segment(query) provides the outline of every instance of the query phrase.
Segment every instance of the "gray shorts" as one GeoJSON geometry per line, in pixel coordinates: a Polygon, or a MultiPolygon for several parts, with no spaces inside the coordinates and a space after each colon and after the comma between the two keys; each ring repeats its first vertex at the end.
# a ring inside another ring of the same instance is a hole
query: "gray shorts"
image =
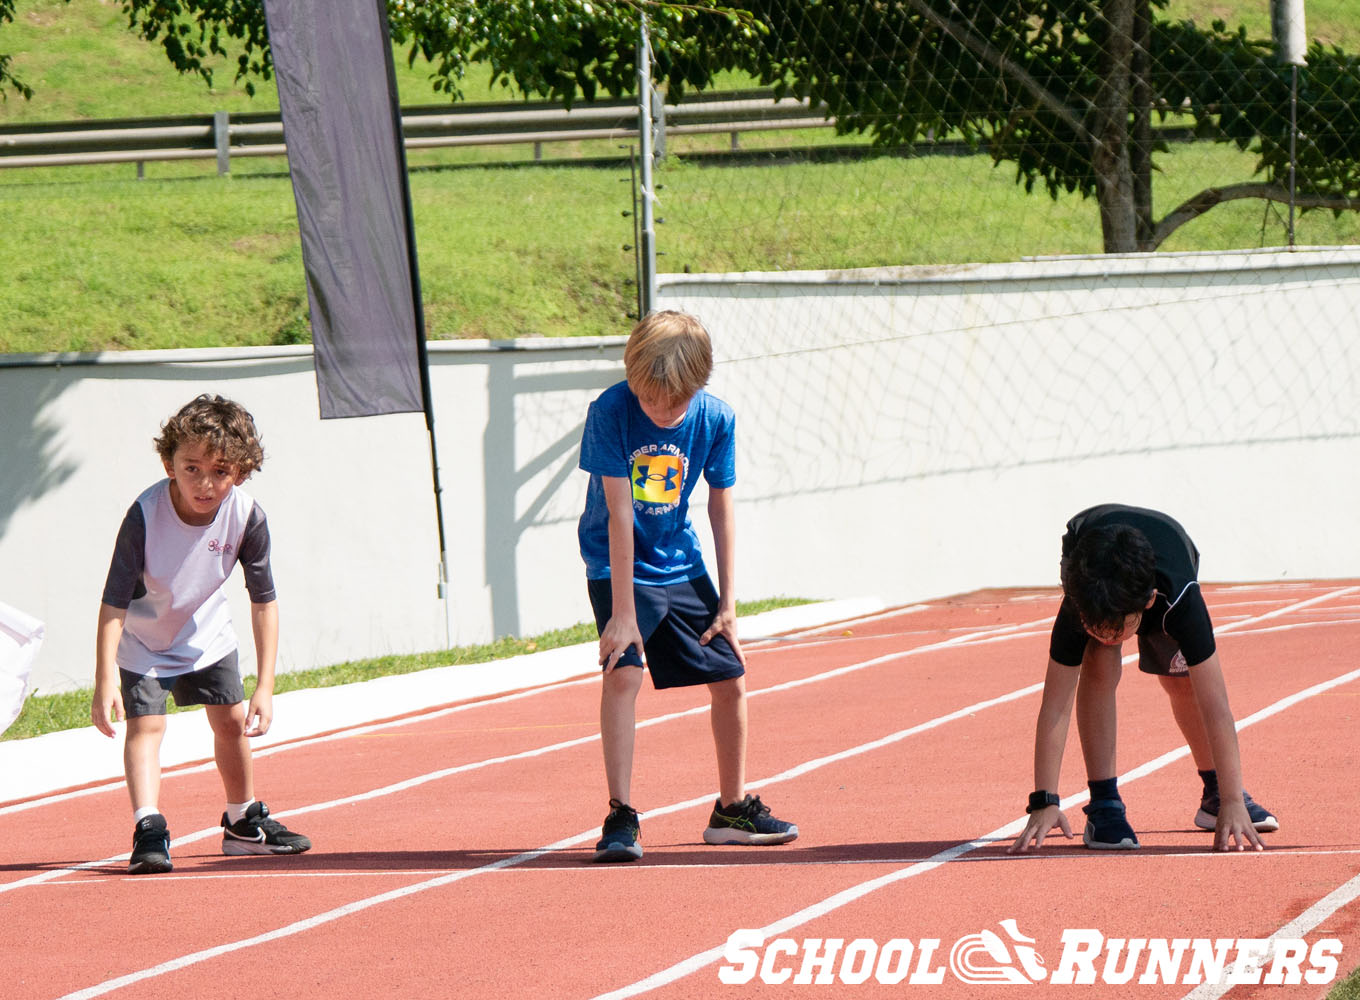
{"type": "Polygon", "coordinates": [[[224,658],[206,667],[184,674],[162,678],[155,678],[130,672],[119,668],[125,713],[128,718],[167,714],[167,695],[172,695],[177,706],[202,705],[234,705],[244,700],[244,688],[240,677],[237,651],[233,651],[224,658]]]}

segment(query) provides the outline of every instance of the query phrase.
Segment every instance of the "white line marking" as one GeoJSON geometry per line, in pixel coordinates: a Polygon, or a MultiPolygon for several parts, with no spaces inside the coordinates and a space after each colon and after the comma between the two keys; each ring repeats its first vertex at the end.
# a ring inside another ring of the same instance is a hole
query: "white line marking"
{"type": "MultiPolygon", "coordinates": [[[[1024,829],[1027,818],[1023,817],[967,843],[953,846],[908,867],[846,889],[758,930],[767,939],[776,937],[791,929],[818,918],[889,885],[927,872],[996,841],[1014,838],[1024,829]]],[[[597,996],[593,1000],[622,1000],[642,994],[690,975],[721,958],[726,944],[700,953],[627,986],[597,996]]],[[[1269,717],[1318,693],[1360,678],[1360,669],[1312,686],[1268,706],[1236,724],[1238,730],[1269,717]]],[[[1120,783],[1126,783],[1153,772],[1189,754],[1188,746],[1182,746],[1119,776],[1120,783]]],[[[1332,597],[1352,593],[1360,588],[1348,587],[1262,614],[1257,620],[1277,617],[1294,608],[1301,609],[1332,597]]],[[[1089,798],[1089,790],[1084,790],[1061,801],[1060,807],[1065,811],[1089,798]]],[[[1221,631],[1226,631],[1235,626],[1225,626],[1221,631]]]]}
{"type": "MultiPolygon", "coordinates": [[[[254,881],[300,879],[398,878],[443,875],[470,870],[465,868],[374,869],[357,868],[326,871],[200,872],[160,875],[119,875],[45,884],[44,889],[69,890],[114,883],[147,884],[155,882],[195,882],[205,880],[254,881]]],[[[826,868],[876,865],[891,866],[911,864],[928,859],[924,857],[829,858],[820,860],[801,860],[767,856],[767,860],[717,862],[700,860],[666,863],[651,861],[644,867],[649,870],[746,869],[755,872],[776,868],[826,868]]],[[[572,863],[502,868],[491,874],[507,877],[530,877],[539,872],[565,872],[587,877],[609,877],[635,869],[625,865],[589,865],[577,861],[572,863]]],[[[1015,863],[1048,861],[1081,861],[1090,859],[1090,855],[1080,850],[1050,853],[1039,852],[1012,856],[974,855],[957,858],[957,864],[1015,863]]],[[[1206,852],[1203,847],[1190,850],[1148,850],[1127,854],[1128,863],[1155,862],[1165,859],[1202,861],[1237,857],[1236,852],[1206,852]]],[[[1360,848],[1342,849],[1316,849],[1283,847],[1252,855],[1262,862],[1300,857],[1360,855],[1360,848]]],[[[653,842],[649,851],[703,849],[695,844],[657,845],[653,842]]],[[[1004,844],[1008,840],[996,839],[991,844],[1004,844]]]]}
{"type": "MultiPolygon", "coordinates": [[[[357,803],[412,789],[427,783],[493,765],[524,760],[598,741],[599,733],[515,753],[453,766],[342,798],[278,812],[277,818],[291,817],[357,803]]],[[[938,642],[888,654],[802,678],[747,692],[749,698],[791,689],[827,680],[892,661],[986,639],[998,634],[1015,635],[1014,631],[1026,625],[987,626],[974,633],[959,635],[938,642]]],[[[127,860],[130,852],[50,870],[0,885],[0,894],[54,879],[70,873],[101,868],[127,860]]],[[[707,712],[710,706],[700,706],[640,721],[636,728],[644,728],[707,712]]],[[[173,839],[170,848],[175,849],[218,835],[221,827],[210,827],[173,839]]],[[[347,731],[347,736],[410,723],[415,719],[403,719],[347,731]]],[[[484,704],[480,702],[469,705],[461,705],[419,717],[423,721],[484,704]]],[[[335,738],[326,736],[273,748],[279,750],[335,738]]],[[[525,691],[494,700],[509,701],[529,696],[533,691],[525,691]]],[[[597,678],[593,677],[567,684],[598,683],[597,678]]],[[[707,797],[694,803],[707,802],[707,797]]]]}
{"type": "MultiPolygon", "coordinates": [[[[524,864],[546,854],[588,843],[597,835],[594,828],[561,841],[476,868],[442,876],[360,900],[253,937],[212,947],[66,995],[59,1000],[86,1000],[235,951],[298,934],[384,903],[446,885],[477,874],[524,864]]],[[[1018,835],[1027,820],[1023,816],[978,839],[946,849],[925,860],[845,890],[764,928],[766,938],[808,922],[888,885],[931,870],[972,851],[1018,835]]],[[[757,788],[798,777],[820,767],[898,742],[905,737],[1042,690],[1042,682],[970,706],[868,743],[801,764],[772,777],[748,783],[748,787],[757,788]]],[[[621,1000],[679,979],[717,960],[724,951],[720,945],[639,982],[596,998],[600,1000],[621,1000]]],[[[961,644],[967,637],[962,636],[827,672],[820,679],[843,675],[875,664],[961,644]]],[[[1183,747],[1121,777],[1122,782],[1132,780],[1188,753],[1183,747]]],[[[1275,703],[1281,708],[1263,710],[1237,724],[1239,729],[1307,698],[1307,691],[1275,703]]],[[[707,804],[712,796],[706,795],[649,811],[649,815],[659,815],[707,804]]],[[[1309,688],[1308,692],[1322,691],[1360,677],[1360,669],[1309,688]]],[[[750,695],[802,686],[814,680],[810,677],[754,692],[750,695]]],[[[1085,792],[1064,802],[1063,809],[1087,796],[1085,792]]],[[[677,718],[695,712],[691,710],[673,714],[677,718]]]]}
{"type": "MultiPolygon", "coordinates": [[[[299,739],[256,750],[252,756],[258,758],[298,748],[436,719],[451,714],[555,692],[567,687],[598,683],[599,674],[597,669],[587,676],[548,683],[531,688],[494,697],[462,702],[455,705],[420,711],[394,719],[299,739]]],[[[121,778],[70,791],[59,792],[0,807],[0,816],[124,788],[125,781],[121,778]]],[[[788,638],[800,640],[798,645],[747,650],[758,654],[775,653],[784,654],[802,645],[815,646],[832,640],[812,640],[804,638],[820,631],[821,627],[790,634],[788,638]]],[[[200,763],[168,769],[163,776],[163,780],[215,770],[214,761],[206,760],[200,763]]],[[[836,625],[841,628],[879,619],[892,613],[886,612],[845,620],[836,625]]],[[[743,639],[743,649],[754,643],[771,643],[786,640],[782,637],[743,639]]],[[[926,609],[928,604],[899,609],[899,613],[904,614],[926,609]]]]}
{"type": "MultiPolygon", "coordinates": [[[[1312,905],[1304,912],[1278,929],[1268,940],[1273,943],[1277,939],[1300,939],[1337,911],[1360,897],[1360,875],[1357,875],[1312,905]]],[[[1184,1000],[1217,1000],[1232,988],[1233,984],[1203,983],[1185,996],[1184,1000]]]]}
{"type": "MultiPolygon", "coordinates": [[[[229,953],[304,932],[380,904],[443,886],[474,875],[523,864],[549,853],[590,843],[597,837],[597,829],[592,829],[557,842],[476,868],[440,876],[348,904],[259,935],[205,949],[68,994],[59,1000],[86,1000],[229,953]]],[[[866,744],[801,764],[772,777],[747,783],[747,787],[754,789],[802,775],[816,769],[899,741],[914,733],[926,731],[953,720],[967,717],[983,709],[1015,700],[1038,691],[1043,685],[1036,684],[958,710],[866,744]]],[[[646,811],[648,816],[662,815],[710,804],[711,794],[646,811]]],[[[926,651],[927,647],[918,648],[828,672],[826,676],[839,675],[892,659],[904,658],[926,651]]],[[[654,724],[666,718],[676,718],[707,710],[707,705],[638,724],[654,724]]],[[[813,680],[808,678],[760,690],[754,694],[801,686],[813,680]]],[[[932,646],[942,648],[958,645],[964,637],[955,637],[932,646]]],[[[68,869],[23,880],[29,884],[45,880],[68,869]]],[[[186,840],[216,833],[216,828],[190,836],[186,840]]],[[[326,807],[331,804],[322,804],[292,813],[326,807]]],[[[460,770],[483,765],[475,764],[452,770],[460,770]]]]}
{"type": "MultiPolygon", "coordinates": [[[[799,630],[780,636],[755,638],[749,641],[782,641],[789,638],[801,638],[841,631],[849,627],[861,625],[877,621],[899,618],[929,610],[932,606],[928,604],[915,604],[855,618],[799,630]]],[[[747,640],[742,640],[744,645],[747,640]]]]}

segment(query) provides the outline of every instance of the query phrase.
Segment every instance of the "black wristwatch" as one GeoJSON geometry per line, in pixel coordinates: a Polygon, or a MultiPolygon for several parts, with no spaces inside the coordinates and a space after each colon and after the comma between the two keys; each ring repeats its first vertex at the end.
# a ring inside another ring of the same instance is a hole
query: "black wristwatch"
{"type": "Polygon", "coordinates": [[[1031,813],[1041,810],[1049,806],[1055,806],[1060,804],[1060,797],[1055,793],[1042,790],[1036,790],[1029,795],[1026,812],[1031,813]]]}

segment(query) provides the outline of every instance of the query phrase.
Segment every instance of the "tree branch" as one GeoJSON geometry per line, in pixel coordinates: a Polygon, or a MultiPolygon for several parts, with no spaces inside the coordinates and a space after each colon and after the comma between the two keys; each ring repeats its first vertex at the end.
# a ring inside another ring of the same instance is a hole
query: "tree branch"
{"type": "Polygon", "coordinates": [[[1096,140],[1071,108],[1031,76],[1026,70],[988,42],[967,28],[936,12],[926,0],[907,0],[909,6],[930,22],[973,53],[982,62],[993,66],[1014,80],[1041,104],[1069,126],[1085,142],[1092,143],[1096,140]]]}
{"type": "MultiPolygon", "coordinates": [[[[1288,203],[1290,199],[1288,189],[1276,185],[1261,183],[1243,183],[1221,187],[1211,187],[1191,197],[1158,222],[1153,232],[1152,249],[1156,249],[1178,228],[1224,202],[1252,198],[1288,203]]],[[[1360,198],[1307,194],[1296,194],[1293,200],[1296,207],[1360,211],[1360,198]]]]}

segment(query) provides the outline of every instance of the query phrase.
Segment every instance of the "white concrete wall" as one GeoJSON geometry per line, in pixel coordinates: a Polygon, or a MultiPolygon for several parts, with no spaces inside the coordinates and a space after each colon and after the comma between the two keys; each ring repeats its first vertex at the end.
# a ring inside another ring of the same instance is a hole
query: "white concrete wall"
{"type": "Polygon", "coordinates": [[[1360,248],[1311,251],[1052,259],[1015,264],[776,275],[671,275],[664,288],[664,305],[696,312],[714,331],[723,361],[713,383],[739,414],[744,480],[742,586],[748,593],[795,592],[808,585],[905,601],[987,586],[1057,583],[1058,542],[1067,516],[1089,504],[1114,500],[1169,509],[1200,544],[1205,579],[1232,580],[1360,575],[1360,248]]]}
{"type": "MultiPolygon", "coordinates": [[[[711,386],[738,408],[739,591],[742,596],[877,597],[901,602],[988,586],[1055,584],[1058,540],[1066,517],[1088,503],[1116,500],[1161,507],[1181,518],[1201,547],[1206,580],[1360,576],[1360,248],[1300,252],[1053,260],[976,267],[662,278],[661,306],[694,310],[713,332],[720,361],[711,386]]],[[[448,602],[437,598],[437,546],[428,434],[421,414],[320,422],[309,350],[289,348],[208,352],[154,352],[60,359],[0,358],[0,597],[48,623],[35,683],[47,692],[91,683],[94,620],[117,524],[134,496],[161,473],[150,442],[163,419],[199,391],[223,392],[250,407],[265,437],[266,464],[249,485],[272,521],[282,616],[282,670],[536,632],[589,618],[574,530],[585,488],[576,453],[587,401],[620,376],[622,337],[596,340],[431,344],[431,366],[451,580],[448,602]]],[[[244,588],[232,588],[238,623],[248,630],[244,588]]]]}

